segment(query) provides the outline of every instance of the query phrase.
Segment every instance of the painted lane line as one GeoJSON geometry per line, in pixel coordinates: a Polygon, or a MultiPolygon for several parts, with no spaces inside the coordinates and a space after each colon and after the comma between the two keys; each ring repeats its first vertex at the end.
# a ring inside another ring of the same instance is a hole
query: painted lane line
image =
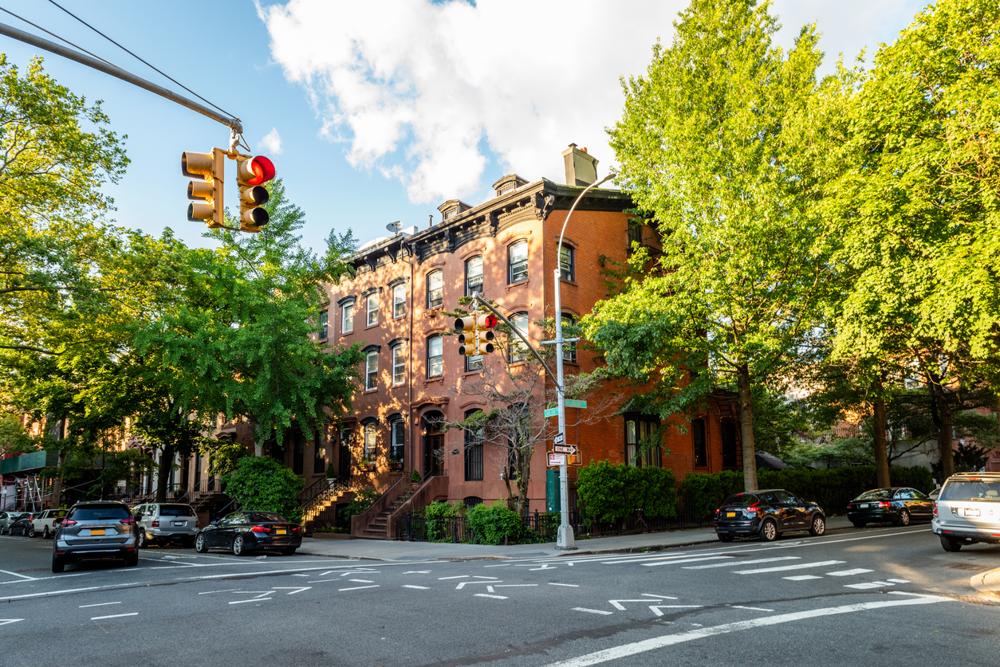
{"type": "Polygon", "coordinates": [[[36,578],[10,571],[6,570],[0,570],[0,573],[2,573],[17,577],[23,580],[33,581],[37,579],[36,578]]]}
{"type": "MultiPolygon", "coordinates": [[[[376,570],[368,569],[363,569],[359,570],[351,570],[337,575],[342,578],[343,577],[355,575],[360,574],[372,574],[377,572],[376,570]]],[[[321,574],[320,576],[325,576],[333,571],[321,574]]]]}
{"type": "Polygon", "coordinates": [[[603,615],[612,615],[614,612],[603,610],[599,610],[579,607],[575,607],[571,610],[589,613],[603,615]]]}
{"type": "Polygon", "coordinates": [[[709,560],[721,560],[734,558],[731,556],[723,556],[713,556],[702,558],[695,558],[671,560],[664,560],[652,562],[645,562],[640,564],[647,567],[653,567],[667,565],[673,565],[677,564],[701,562],[709,560]]]}
{"type": "Polygon", "coordinates": [[[849,576],[853,576],[861,574],[866,574],[874,571],[870,569],[860,568],[851,569],[824,573],[828,576],[842,577],[849,576]]]}
{"type": "Polygon", "coordinates": [[[491,584],[498,583],[494,581],[464,581],[458,583],[455,590],[462,590],[465,586],[470,585],[476,585],[478,584],[487,585],[492,588],[491,584]]]}
{"type": "Polygon", "coordinates": [[[405,584],[401,587],[406,588],[420,590],[429,590],[430,588],[426,586],[414,585],[407,585],[405,584]]]}
{"type": "Polygon", "coordinates": [[[17,618],[13,618],[15,619],[0,619],[0,626],[1,626],[18,622],[25,620],[26,619],[17,618]]]}
{"type": "Polygon", "coordinates": [[[733,572],[742,575],[768,573],[793,570],[808,569],[842,564],[846,561],[834,560],[828,560],[809,563],[802,563],[798,564],[765,568],[758,568],[747,570],[737,570],[733,572]]]}
{"type": "Polygon", "coordinates": [[[355,583],[374,583],[374,581],[372,580],[360,579],[350,579],[347,581],[355,583]]]}
{"type": "Polygon", "coordinates": [[[796,575],[794,576],[790,576],[782,577],[782,579],[790,581],[803,581],[821,579],[822,577],[815,575],[796,575]]]}
{"type": "Polygon", "coordinates": [[[368,586],[364,586],[352,587],[342,588],[338,589],[338,592],[351,591],[358,590],[376,588],[380,585],[370,585],[368,586]]]}
{"type": "Polygon", "coordinates": [[[730,561],[722,563],[714,563],[706,565],[702,565],[686,566],[681,569],[688,570],[697,570],[714,568],[729,567],[776,562],[792,560],[801,560],[800,556],[783,556],[781,557],[764,558],[744,561],[738,560],[730,561]]]}
{"type": "MultiPolygon", "coordinates": [[[[629,602],[635,602],[648,603],[653,601],[647,598],[645,599],[625,599],[609,600],[609,603],[617,609],[621,611],[626,610],[626,607],[620,603],[629,602]]],[[[666,599],[677,599],[675,598],[663,598],[666,599]]]]}
{"type": "Polygon", "coordinates": [[[508,563],[504,563],[502,564],[495,564],[485,565],[482,567],[487,568],[492,568],[509,567],[513,564],[508,563]]]}
{"type": "Polygon", "coordinates": [[[542,565],[538,567],[530,568],[529,571],[539,571],[552,569],[556,569],[556,566],[554,566],[547,564],[542,564],[542,565]]]}
{"type": "Polygon", "coordinates": [[[698,608],[702,608],[702,605],[649,605],[649,609],[658,617],[661,617],[665,614],[660,610],[665,609],[679,609],[698,608]]]}
{"type": "Polygon", "coordinates": [[[655,554],[648,554],[608,559],[608,556],[600,560],[603,564],[624,564],[635,563],[654,560],[658,561],[663,560],[694,559],[706,559],[717,556],[723,556],[723,554],[716,552],[715,553],[697,554],[687,553],[671,555],[655,554]]]}
{"type": "Polygon", "coordinates": [[[89,608],[105,606],[117,605],[122,603],[119,601],[115,601],[113,602],[108,602],[89,604],[83,605],[79,605],[78,608],[89,608]]]}
{"type": "Polygon", "coordinates": [[[308,574],[301,573],[297,573],[292,575],[292,576],[299,577],[306,577],[311,576],[308,574]]]}
{"type": "Polygon", "coordinates": [[[911,583],[910,580],[894,578],[887,578],[885,581],[894,583],[899,584],[911,583]]]}
{"type": "Polygon", "coordinates": [[[845,585],[845,587],[857,590],[865,590],[888,587],[895,585],[892,583],[881,581],[876,581],[874,582],[870,582],[851,584],[845,585]]]}
{"type": "Polygon", "coordinates": [[[312,589],[308,586],[302,587],[289,587],[281,586],[279,587],[272,587],[276,590],[286,590],[291,591],[286,594],[288,595],[292,595],[300,593],[312,589]]]}
{"type": "Polygon", "coordinates": [[[233,605],[240,604],[266,601],[273,599],[269,597],[263,598],[255,598],[257,597],[251,599],[232,601],[228,602],[229,605],[233,605]]]}
{"type": "Polygon", "coordinates": [[[477,575],[473,575],[473,578],[487,580],[493,580],[495,581],[499,579],[497,577],[487,576],[477,575]]]}
{"type": "Polygon", "coordinates": [[[409,570],[411,571],[406,571],[402,573],[403,575],[412,574],[428,574],[432,571],[428,570],[409,570]]]}
{"type": "Polygon", "coordinates": [[[901,606],[933,604],[950,600],[937,596],[922,596],[906,599],[859,603],[835,607],[828,607],[771,616],[725,624],[665,635],[602,650],[550,664],[549,667],[583,667],[615,660],[687,642],[714,636],[814,618],[855,613],[871,610],[901,606]]]}
{"type": "Polygon", "coordinates": [[[232,592],[238,591],[240,589],[223,589],[221,590],[209,591],[199,592],[198,595],[204,595],[221,593],[232,592]]]}
{"type": "Polygon", "coordinates": [[[132,612],[130,613],[126,613],[93,617],[92,616],[90,620],[94,621],[99,620],[103,620],[117,618],[137,616],[140,612],[132,612]]]}
{"type": "Polygon", "coordinates": [[[657,594],[642,593],[643,596],[652,598],[661,599],[677,600],[678,598],[674,596],[668,596],[657,594]]]}
{"type": "Polygon", "coordinates": [[[507,596],[487,594],[483,593],[478,593],[474,596],[480,597],[505,600],[509,598],[507,596]]]}
{"type": "Polygon", "coordinates": [[[730,608],[736,609],[756,611],[767,612],[773,612],[773,609],[763,608],[750,606],[734,605],[730,605],[729,604],[730,608]]]}
{"type": "Polygon", "coordinates": [[[554,586],[565,587],[573,587],[577,588],[580,586],[576,584],[557,583],[555,582],[548,582],[548,585],[554,586]]]}
{"type": "Polygon", "coordinates": [[[537,587],[539,584],[500,584],[496,585],[487,585],[487,591],[491,593],[496,593],[495,589],[503,587],[537,587]]]}
{"type": "Polygon", "coordinates": [[[457,575],[455,576],[439,577],[438,580],[441,581],[459,579],[465,578],[469,578],[470,575],[457,575]]]}

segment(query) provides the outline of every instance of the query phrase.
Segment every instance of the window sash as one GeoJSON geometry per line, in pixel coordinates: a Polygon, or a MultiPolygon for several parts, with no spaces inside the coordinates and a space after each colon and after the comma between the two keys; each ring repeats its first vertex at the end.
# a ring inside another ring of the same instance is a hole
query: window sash
{"type": "Polygon", "coordinates": [[[429,339],[427,345],[427,378],[443,376],[443,342],[441,336],[436,336],[429,339]]]}
{"type": "Polygon", "coordinates": [[[562,245],[560,256],[560,269],[561,279],[572,282],[575,281],[575,251],[572,246],[562,245]]]}
{"type": "Polygon", "coordinates": [[[367,321],[367,326],[372,326],[378,324],[378,297],[377,293],[372,293],[366,299],[367,321]]]}
{"type": "Polygon", "coordinates": [[[483,265],[482,256],[470,258],[465,264],[466,268],[465,295],[470,296],[483,293],[483,265]]]}
{"type": "Polygon", "coordinates": [[[405,432],[404,423],[401,419],[397,419],[392,422],[391,428],[390,447],[389,457],[391,461],[398,462],[402,462],[404,458],[405,446],[405,432]]]}
{"type": "Polygon", "coordinates": [[[435,271],[427,275],[427,308],[435,308],[443,305],[443,277],[441,271],[435,271]]]}
{"type": "MultiPolygon", "coordinates": [[[[509,361],[513,363],[527,359],[528,354],[524,341],[511,331],[509,345],[509,361]]],[[[526,339],[528,336],[528,316],[524,313],[519,313],[510,318],[512,324],[526,339]]]]}
{"type": "Polygon", "coordinates": [[[401,344],[394,347],[392,353],[392,369],[393,385],[401,385],[405,380],[405,359],[403,352],[402,344],[401,344]]]}
{"type": "Polygon", "coordinates": [[[342,308],[342,316],[341,329],[344,334],[352,333],[353,331],[354,303],[347,303],[342,308]]]}
{"type": "Polygon", "coordinates": [[[369,423],[364,425],[363,448],[363,456],[366,460],[373,458],[376,448],[376,427],[374,423],[369,423]]]}
{"type": "Polygon", "coordinates": [[[483,366],[483,355],[473,355],[465,357],[465,372],[473,372],[482,370],[483,366]]]}
{"type": "Polygon", "coordinates": [[[376,389],[377,385],[378,361],[378,353],[374,351],[367,353],[366,360],[366,390],[376,389]]]}
{"type": "Polygon", "coordinates": [[[521,241],[511,245],[508,250],[508,283],[512,284],[518,282],[528,279],[528,245],[526,241],[521,241]]]}
{"type": "Polygon", "coordinates": [[[405,315],[406,307],[406,302],[405,285],[401,285],[394,286],[393,291],[393,317],[396,319],[403,317],[405,315]]]}
{"type": "Polygon", "coordinates": [[[329,311],[324,310],[319,313],[319,338],[324,339],[328,338],[329,330],[329,311]]]}
{"type": "MultiPolygon", "coordinates": [[[[577,342],[564,342],[562,348],[563,359],[565,362],[576,363],[577,361],[577,342]]],[[[570,315],[564,313],[562,317],[563,336],[565,339],[565,329],[567,325],[574,326],[575,322],[574,318],[570,315]]]]}

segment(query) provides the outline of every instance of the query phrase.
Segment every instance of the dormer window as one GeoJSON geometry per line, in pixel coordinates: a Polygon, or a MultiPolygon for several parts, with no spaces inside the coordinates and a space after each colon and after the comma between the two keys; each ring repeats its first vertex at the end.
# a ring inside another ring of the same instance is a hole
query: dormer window
{"type": "Polygon", "coordinates": [[[508,174],[497,180],[493,185],[497,197],[517,189],[528,182],[516,174],[508,174]]]}

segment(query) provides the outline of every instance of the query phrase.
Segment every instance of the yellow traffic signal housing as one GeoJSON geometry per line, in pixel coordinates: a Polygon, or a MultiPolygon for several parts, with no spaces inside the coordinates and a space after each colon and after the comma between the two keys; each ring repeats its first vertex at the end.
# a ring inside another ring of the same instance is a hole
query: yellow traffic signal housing
{"type": "Polygon", "coordinates": [[[275,177],[275,167],[269,158],[262,156],[245,156],[239,155],[235,158],[237,163],[237,180],[240,192],[240,230],[250,232],[259,232],[269,221],[269,216],[266,210],[260,207],[269,200],[269,193],[263,185],[275,177]]]}
{"type": "Polygon", "coordinates": [[[223,227],[223,206],[224,164],[225,152],[214,147],[210,153],[182,152],[181,165],[183,174],[196,180],[188,181],[187,196],[192,202],[188,207],[187,216],[188,220],[206,222],[210,228],[223,227]]]}

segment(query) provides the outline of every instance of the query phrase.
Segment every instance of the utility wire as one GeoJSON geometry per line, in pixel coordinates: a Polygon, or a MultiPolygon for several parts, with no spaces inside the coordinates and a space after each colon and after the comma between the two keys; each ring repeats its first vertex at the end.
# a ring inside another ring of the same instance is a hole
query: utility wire
{"type": "Polygon", "coordinates": [[[83,48],[31,21],[1,6],[0,10],[19,20],[32,26],[76,49],[84,53],[109,65],[113,65],[109,61],[83,48]]]}
{"type": "Polygon", "coordinates": [[[223,109],[184,85],[130,50],[117,42],[99,30],[71,12],[53,0],[49,0],[49,2],[70,16],[106,39],[172,82],[220,112],[233,118],[237,118],[235,115],[223,109]]]}

